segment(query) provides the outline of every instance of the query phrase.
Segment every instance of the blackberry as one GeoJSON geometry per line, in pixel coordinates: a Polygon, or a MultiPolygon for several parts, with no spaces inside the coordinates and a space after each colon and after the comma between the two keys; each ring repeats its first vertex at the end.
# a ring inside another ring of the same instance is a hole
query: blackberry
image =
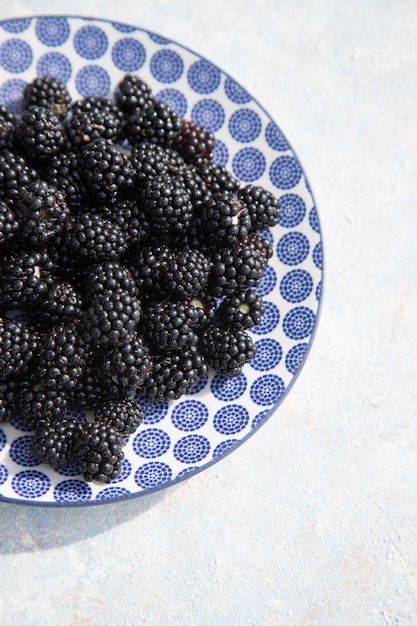
{"type": "Polygon", "coordinates": [[[171,146],[173,142],[180,130],[180,119],[176,112],[163,102],[154,100],[150,105],[144,108],[135,110],[126,120],[125,133],[127,139],[132,146],[145,141],[163,146],[171,146]]]}
{"type": "Polygon", "coordinates": [[[73,323],[60,323],[40,335],[38,351],[36,361],[36,370],[40,384],[47,389],[51,389],[60,392],[66,391],[74,387],[82,373],[86,358],[86,350],[85,345],[78,330],[78,325],[73,323]]]}
{"type": "Polygon", "coordinates": [[[105,290],[96,296],[84,313],[82,321],[83,335],[85,342],[95,346],[115,346],[127,341],[135,330],[140,318],[141,312],[141,307],[138,299],[133,297],[127,292],[121,289],[116,289],[111,291],[105,290]]]}
{"type": "Polygon", "coordinates": [[[103,113],[114,118],[114,122],[113,125],[118,128],[118,137],[123,129],[124,116],[122,111],[112,99],[104,97],[89,96],[74,102],[71,107],[71,111],[72,115],[77,115],[80,113],[85,113],[98,112],[103,113]]]}
{"type": "Polygon", "coordinates": [[[63,418],[52,421],[42,420],[35,429],[32,446],[33,453],[36,458],[54,468],[61,468],[66,466],[72,462],[74,458],[73,451],[76,434],[81,429],[81,425],[75,418],[63,418]]]}
{"type": "Polygon", "coordinates": [[[73,147],[78,148],[100,137],[110,141],[116,141],[120,135],[121,129],[121,120],[109,112],[102,111],[98,109],[92,109],[88,111],[79,111],[73,114],[70,120],[64,126],[66,135],[73,147]]]}
{"type": "Polygon", "coordinates": [[[144,214],[143,210],[139,207],[136,201],[132,199],[124,199],[115,204],[111,204],[101,208],[101,215],[116,224],[121,230],[125,237],[127,249],[138,245],[141,240],[145,238],[149,230],[149,224],[147,219],[144,214]]]}
{"type": "Polygon", "coordinates": [[[151,356],[151,365],[149,375],[145,382],[141,391],[144,397],[153,402],[167,402],[178,399],[185,394],[189,393],[200,381],[208,376],[208,368],[206,362],[198,350],[194,345],[180,353],[157,355],[151,356]]]}
{"type": "Polygon", "coordinates": [[[74,452],[75,458],[83,474],[84,480],[89,481],[95,480],[99,482],[107,482],[115,479],[120,475],[122,461],[124,457],[124,453],[122,449],[124,444],[124,437],[116,430],[112,427],[104,424],[87,423],[76,433],[74,447],[74,452]]]}
{"type": "Polygon", "coordinates": [[[125,112],[131,112],[137,109],[142,109],[151,105],[153,101],[151,87],[142,79],[138,76],[130,74],[126,74],[117,86],[115,93],[115,103],[125,112]]]}
{"type": "Polygon", "coordinates": [[[14,133],[16,122],[16,118],[12,111],[10,111],[5,105],[0,105],[0,151],[7,149],[12,149],[14,140],[14,133]]]}
{"type": "Polygon", "coordinates": [[[161,279],[164,289],[173,299],[177,299],[183,301],[199,294],[207,285],[210,269],[210,262],[199,250],[190,248],[179,250],[171,254],[166,263],[161,269],[161,279]]]}
{"type": "Polygon", "coordinates": [[[4,244],[12,239],[18,230],[19,224],[15,217],[15,215],[6,203],[0,200],[0,246],[3,246],[4,244]]]}
{"type": "Polygon", "coordinates": [[[252,290],[240,290],[225,298],[220,304],[218,310],[218,318],[223,326],[240,330],[252,328],[261,322],[265,309],[262,298],[252,290]]]}
{"type": "Polygon", "coordinates": [[[25,421],[29,427],[34,429],[42,422],[46,420],[50,421],[62,418],[64,412],[68,406],[68,395],[60,390],[51,389],[46,387],[41,384],[35,375],[32,375],[22,383],[19,390],[18,405],[18,410],[19,414],[25,421]]]}
{"type": "Polygon", "coordinates": [[[167,263],[170,256],[170,250],[168,246],[164,244],[159,245],[150,243],[150,242],[130,255],[130,270],[140,293],[150,294],[156,297],[164,293],[163,285],[161,281],[163,269],[167,263]]]}
{"type": "Polygon", "coordinates": [[[14,379],[7,378],[9,379],[0,379],[0,423],[10,422],[18,413],[19,383],[18,379],[12,378],[14,379]]]}
{"type": "Polygon", "coordinates": [[[73,322],[80,319],[82,315],[83,305],[83,301],[81,296],[72,283],[65,281],[54,283],[45,295],[40,302],[40,308],[36,318],[41,320],[43,324],[53,325],[61,322],[73,322]]]}
{"type": "Polygon", "coordinates": [[[118,389],[116,383],[109,379],[108,374],[102,370],[102,363],[98,363],[90,354],[89,358],[83,368],[83,371],[74,388],[68,391],[68,399],[69,405],[83,410],[93,410],[99,407],[104,402],[110,399],[114,399],[118,397],[118,389]]]}
{"type": "Polygon", "coordinates": [[[190,319],[193,320],[192,324],[192,328],[196,333],[197,335],[210,325],[212,324],[215,318],[217,308],[216,307],[216,301],[214,297],[209,295],[204,291],[193,297],[186,302],[186,306],[190,309],[189,314],[190,319]]]}
{"type": "Polygon", "coordinates": [[[135,400],[111,400],[106,402],[99,408],[95,412],[95,419],[98,423],[108,425],[123,436],[128,436],[134,434],[143,420],[144,414],[139,402],[135,400]]]}
{"type": "Polygon", "coordinates": [[[67,220],[69,219],[70,211],[63,193],[59,191],[52,185],[41,179],[31,183],[25,188],[21,189],[16,199],[14,206],[15,213],[20,225],[19,235],[21,239],[31,246],[39,248],[44,246],[54,238],[61,233],[67,220]]]}
{"type": "Polygon", "coordinates": [[[233,330],[212,325],[206,331],[200,338],[199,348],[208,365],[212,367],[216,372],[226,377],[231,377],[238,376],[242,371],[243,366],[251,361],[256,352],[256,348],[251,338],[245,330],[233,330]]]}
{"type": "Polygon", "coordinates": [[[267,238],[256,232],[250,232],[246,240],[241,244],[246,246],[252,250],[262,262],[265,266],[270,258],[272,257],[273,251],[270,243],[267,238]]]}
{"type": "Polygon", "coordinates": [[[10,376],[14,376],[24,371],[29,365],[34,356],[38,343],[37,335],[16,319],[0,318],[0,378],[6,378],[10,376]]]}
{"type": "Polygon", "coordinates": [[[44,159],[48,158],[62,150],[66,140],[64,130],[58,116],[50,109],[33,105],[22,113],[21,117],[15,128],[15,141],[21,151],[28,157],[32,159],[40,158],[44,159]]]}
{"type": "Polygon", "coordinates": [[[207,239],[213,241],[216,247],[223,246],[229,246],[246,239],[251,228],[251,222],[249,212],[237,195],[229,192],[220,192],[207,203],[203,210],[203,214],[201,225],[207,239]]]}
{"type": "Polygon", "coordinates": [[[169,156],[163,147],[146,141],[132,147],[131,156],[131,161],[133,169],[133,175],[135,183],[142,186],[148,179],[154,176],[167,175],[170,170],[170,161],[169,156]]]}
{"type": "Polygon", "coordinates": [[[192,163],[200,159],[212,160],[213,156],[213,152],[215,145],[215,137],[213,133],[204,127],[198,125],[194,122],[186,119],[182,119],[180,130],[173,143],[174,147],[185,160],[192,163]]]}
{"type": "Polygon", "coordinates": [[[235,193],[239,190],[240,186],[239,180],[224,166],[204,159],[197,164],[197,171],[199,175],[204,181],[211,192],[215,195],[221,191],[225,191],[235,193]]]}
{"type": "Polygon", "coordinates": [[[175,232],[185,232],[188,228],[192,220],[193,210],[189,194],[183,182],[179,177],[161,176],[155,176],[147,181],[141,190],[140,197],[145,212],[149,217],[150,222],[154,231],[166,233],[175,232]]]}
{"type": "Polygon", "coordinates": [[[85,295],[85,299],[90,302],[98,295],[118,289],[125,291],[133,298],[138,297],[138,292],[135,281],[131,273],[128,268],[122,265],[118,260],[113,261],[104,261],[101,263],[90,266],[83,276],[83,288],[85,295]]]}
{"type": "Polygon", "coordinates": [[[168,301],[166,302],[152,302],[144,309],[141,323],[141,327],[145,340],[152,347],[154,351],[163,352],[174,352],[193,345],[197,344],[197,338],[192,328],[193,322],[195,322],[194,311],[181,303],[168,301]]]}
{"type": "Polygon", "coordinates": [[[73,150],[67,150],[55,155],[49,160],[46,166],[43,170],[43,175],[46,180],[64,194],[67,203],[71,210],[75,212],[84,212],[89,203],[89,195],[82,177],[79,154],[73,150]]]}
{"type": "Polygon", "coordinates": [[[3,150],[0,154],[0,199],[4,200],[9,206],[13,206],[13,204],[21,190],[27,187],[33,182],[39,179],[39,175],[37,171],[30,167],[22,156],[16,154],[8,150],[3,150]]]}
{"type": "Polygon", "coordinates": [[[42,250],[29,252],[23,251],[12,254],[4,260],[1,267],[0,280],[0,304],[5,309],[26,309],[31,310],[39,308],[41,301],[50,290],[54,282],[54,278],[53,274],[54,266],[46,251],[42,250]]]}
{"type": "Polygon", "coordinates": [[[118,396],[124,398],[133,397],[137,391],[143,384],[147,377],[149,368],[149,356],[148,351],[140,336],[135,333],[131,338],[120,345],[108,348],[103,355],[103,370],[108,376],[117,386],[118,396]]]}
{"type": "Polygon", "coordinates": [[[180,169],[178,173],[186,188],[190,196],[190,199],[196,216],[201,215],[202,211],[211,200],[212,194],[204,180],[198,173],[197,169],[193,165],[188,165],[180,169]]]}
{"type": "Polygon", "coordinates": [[[122,152],[110,141],[103,138],[99,138],[85,145],[81,150],[81,166],[85,184],[97,203],[114,202],[124,193],[128,193],[133,184],[131,163],[126,154],[122,152]]]}
{"type": "Polygon", "coordinates": [[[280,209],[278,200],[274,194],[260,186],[249,184],[238,191],[238,195],[243,204],[247,207],[250,217],[253,229],[267,229],[276,225],[280,215],[280,209]]]}
{"type": "Polygon", "coordinates": [[[26,87],[24,91],[24,109],[28,109],[31,105],[35,105],[51,109],[60,119],[64,119],[67,113],[71,100],[67,87],[64,83],[50,76],[36,78],[30,83],[26,87]]]}

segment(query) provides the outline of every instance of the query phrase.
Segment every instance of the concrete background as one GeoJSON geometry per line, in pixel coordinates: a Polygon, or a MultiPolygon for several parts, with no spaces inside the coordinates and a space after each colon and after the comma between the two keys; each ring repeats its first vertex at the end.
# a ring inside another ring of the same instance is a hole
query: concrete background
{"type": "Polygon", "coordinates": [[[0,4],[0,19],[57,12],[115,19],[143,27],[175,40],[206,56],[253,93],[282,129],[299,156],[315,195],[324,238],[326,285],[321,320],[310,356],[295,386],[278,411],[252,439],[223,461],[177,486],[148,497],[100,507],[63,510],[0,504],[0,565],[1,623],[6,626],[34,625],[261,626],[268,625],[313,626],[415,626],[417,619],[417,446],[416,406],[417,216],[416,204],[417,6],[413,0],[309,0],[205,1],[199,0],[85,1],[26,0],[0,4]]]}

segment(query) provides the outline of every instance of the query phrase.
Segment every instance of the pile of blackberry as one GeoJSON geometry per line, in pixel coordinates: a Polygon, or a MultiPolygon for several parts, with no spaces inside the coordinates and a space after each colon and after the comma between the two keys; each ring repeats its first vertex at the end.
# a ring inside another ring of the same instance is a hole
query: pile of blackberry
{"type": "Polygon", "coordinates": [[[19,117],[0,104],[1,125],[0,144],[0,421],[8,422],[18,413],[34,431],[33,452],[40,460],[57,468],[76,463],[85,479],[108,483],[120,474],[126,439],[135,432],[144,417],[140,401],[169,402],[189,392],[213,371],[228,377],[238,375],[256,352],[249,330],[263,319],[264,305],[256,293],[272,251],[263,231],[276,225],[281,211],[274,194],[256,185],[243,185],[224,166],[214,163],[215,136],[189,119],[180,119],[176,112],[153,95],[151,87],[140,77],[126,74],[110,98],[72,99],[66,85],[51,77],[37,77],[24,90],[24,109],[19,117]],[[80,409],[88,413],[84,422],[73,417],[80,409]]]}

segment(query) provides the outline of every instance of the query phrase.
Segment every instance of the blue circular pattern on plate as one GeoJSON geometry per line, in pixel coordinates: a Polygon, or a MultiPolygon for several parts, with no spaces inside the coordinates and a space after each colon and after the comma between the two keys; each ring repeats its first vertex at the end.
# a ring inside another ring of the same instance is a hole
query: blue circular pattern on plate
{"type": "Polygon", "coordinates": [[[90,501],[93,493],[89,484],[82,480],[78,479],[68,479],[60,482],[54,487],[53,493],[54,501],[62,503],[76,503],[90,501]]]}
{"type": "Polygon", "coordinates": [[[286,336],[295,341],[299,341],[308,337],[313,331],[315,320],[315,314],[309,307],[303,306],[292,308],[284,317],[283,322],[283,329],[286,336]]]}
{"type": "Polygon", "coordinates": [[[263,406],[273,405],[282,397],[285,391],[285,384],[283,380],[280,376],[273,374],[264,374],[255,380],[251,385],[250,392],[251,399],[257,404],[263,406]]]}
{"type": "Polygon", "coordinates": [[[180,55],[175,51],[168,49],[164,49],[157,52],[152,56],[150,64],[150,69],[153,76],[156,80],[162,83],[172,83],[177,81],[182,76],[184,69],[184,64],[180,55]]]}
{"type": "Polygon", "coordinates": [[[21,73],[28,69],[32,62],[33,56],[31,47],[24,41],[17,38],[13,38],[5,41],[0,47],[0,65],[8,72],[16,74],[21,73]]]}
{"type": "Polygon", "coordinates": [[[243,406],[239,404],[227,404],[221,408],[214,414],[213,425],[216,431],[221,434],[227,436],[238,433],[245,429],[250,419],[248,410],[243,406]]]}
{"type": "Polygon", "coordinates": [[[13,417],[10,422],[13,427],[24,432],[29,432],[33,433],[33,429],[28,425],[27,421],[23,419],[24,418],[20,415],[18,414],[14,416],[13,417]]]}
{"type": "Polygon", "coordinates": [[[273,369],[280,363],[282,356],[282,348],[280,344],[276,339],[268,338],[263,338],[256,341],[255,344],[257,351],[251,362],[251,366],[254,370],[265,372],[273,369]]]}
{"type": "Polygon", "coordinates": [[[216,374],[211,381],[210,389],[214,397],[225,402],[229,402],[238,398],[244,393],[247,386],[247,379],[244,373],[239,374],[241,375],[232,378],[223,376],[219,374],[216,374]]]}
{"type": "Polygon", "coordinates": [[[171,421],[176,428],[181,431],[194,431],[204,426],[208,420],[209,414],[208,410],[205,404],[198,400],[182,400],[172,409],[171,421]]]}
{"type": "Polygon", "coordinates": [[[234,103],[242,105],[250,102],[252,98],[251,97],[244,88],[237,83],[232,79],[230,77],[226,77],[224,85],[224,90],[226,95],[228,99],[234,103]]]}
{"type": "Polygon", "coordinates": [[[70,29],[67,17],[41,17],[36,20],[35,32],[40,42],[47,46],[52,47],[60,46],[66,42],[70,34],[70,29]]]}
{"type": "Polygon", "coordinates": [[[162,486],[164,484],[170,481],[172,477],[172,471],[170,466],[164,462],[153,461],[141,465],[137,470],[135,474],[135,483],[143,489],[151,489],[162,486]]]}
{"type": "Polygon", "coordinates": [[[295,187],[299,182],[302,175],[302,171],[300,165],[295,157],[285,155],[274,160],[270,167],[269,174],[272,184],[279,189],[287,190],[295,187]]]}
{"type": "Polygon", "coordinates": [[[14,440],[11,444],[9,453],[12,460],[17,464],[22,466],[31,467],[37,466],[41,464],[40,460],[35,457],[32,451],[33,435],[24,435],[14,440]]]}
{"type": "Polygon", "coordinates": [[[117,68],[125,72],[136,72],[144,65],[146,58],[146,52],[142,43],[133,38],[121,38],[112,48],[112,60],[117,68]]]}
{"type": "Polygon", "coordinates": [[[193,107],[191,113],[191,119],[198,125],[206,127],[210,131],[215,133],[223,126],[225,119],[225,113],[221,104],[213,99],[204,99],[197,102],[193,107]]]}
{"type": "Polygon", "coordinates": [[[22,470],[15,475],[12,479],[12,487],[16,494],[22,497],[22,498],[35,499],[42,497],[48,492],[51,486],[51,482],[48,476],[43,472],[36,470],[22,470]]]}
{"type": "Polygon", "coordinates": [[[42,76],[51,76],[63,82],[68,82],[71,76],[72,68],[70,61],[65,55],[54,51],[55,52],[49,52],[43,55],[39,60],[37,64],[37,75],[42,76]]]}
{"type": "Polygon", "coordinates": [[[302,263],[307,257],[309,253],[310,247],[309,241],[306,235],[298,231],[294,231],[284,235],[278,242],[276,251],[279,259],[283,264],[290,266],[294,266],[302,263]]]}
{"type": "Polygon", "coordinates": [[[171,88],[167,88],[160,91],[156,94],[157,99],[158,99],[166,104],[171,108],[181,117],[185,117],[187,110],[187,100],[184,96],[179,90],[171,88]]]}
{"type": "Polygon", "coordinates": [[[108,47],[108,40],[107,36],[103,30],[95,26],[85,26],[77,31],[74,37],[74,47],[77,53],[83,58],[87,60],[96,60],[104,55],[108,47]]]}
{"type": "Polygon", "coordinates": [[[286,194],[280,197],[279,201],[281,212],[278,221],[279,225],[285,228],[294,228],[303,222],[306,212],[306,206],[304,201],[298,194],[286,194]]]}
{"type": "Polygon", "coordinates": [[[134,437],[133,442],[133,450],[137,455],[146,459],[152,459],[163,455],[170,448],[170,438],[164,430],[156,428],[148,428],[144,430],[140,430],[134,437]]]}
{"type": "Polygon", "coordinates": [[[243,108],[234,112],[230,117],[228,126],[230,134],[235,140],[241,143],[248,143],[254,141],[260,134],[262,125],[260,117],[253,109],[243,108]]]}
{"type": "Polygon", "coordinates": [[[201,378],[194,386],[191,390],[190,389],[189,395],[194,395],[198,393],[204,389],[207,384],[208,380],[207,378],[201,378]]]}
{"type": "Polygon", "coordinates": [[[246,147],[238,151],[235,155],[232,161],[232,168],[234,175],[243,182],[253,182],[262,176],[266,167],[266,161],[264,155],[259,149],[252,147],[246,147]]]}
{"type": "Polygon", "coordinates": [[[298,303],[308,298],[312,291],[313,287],[313,280],[310,273],[302,269],[294,269],[284,275],[280,283],[280,294],[287,302],[294,303],[298,303]]]}
{"type": "MultiPolygon", "coordinates": [[[[65,16],[51,16],[0,22],[0,101],[18,115],[22,111],[24,90],[28,81],[37,75],[52,75],[69,84],[72,99],[89,96],[110,97],[125,73],[143,72],[156,97],[171,106],[181,118],[188,118],[216,133],[214,163],[228,167],[243,185],[250,183],[263,185],[277,196],[282,209],[277,228],[257,231],[270,242],[273,256],[256,291],[264,300],[266,312],[260,324],[250,331],[258,351],[239,377],[226,379],[213,373],[197,385],[188,396],[172,403],[154,404],[137,395],[144,412],[143,425],[127,440],[120,476],[105,486],[84,481],[76,464],[57,469],[38,463],[31,451],[32,432],[18,414],[0,430],[0,498],[66,506],[97,503],[132,497],[168,485],[176,480],[196,473],[237,446],[270,416],[305,360],[316,322],[318,305],[321,294],[322,254],[319,220],[309,185],[296,156],[281,130],[245,89],[210,62],[164,37],[125,24],[65,16]]],[[[88,414],[76,411],[68,414],[85,423],[88,414]]]]}
{"type": "Polygon", "coordinates": [[[304,359],[307,347],[307,343],[301,343],[293,346],[288,352],[285,358],[285,365],[287,369],[291,374],[295,374],[299,368],[304,359]]]}
{"type": "Polygon", "coordinates": [[[280,129],[273,122],[269,122],[266,127],[265,132],[265,138],[268,145],[274,150],[283,152],[289,150],[290,147],[286,139],[280,129]]]}
{"type": "Polygon", "coordinates": [[[200,462],[205,458],[206,458],[210,451],[210,443],[208,439],[202,435],[198,434],[190,434],[179,439],[174,446],[173,453],[176,460],[180,462],[190,464],[200,462]]]}
{"type": "Polygon", "coordinates": [[[201,60],[194,62],[190,67],[187,74],[188,83],[192,90],[198,94],[205,95],[214,92],[218,87],[220,83],[220,71],[210,63],[202,59],[201,60]]]}

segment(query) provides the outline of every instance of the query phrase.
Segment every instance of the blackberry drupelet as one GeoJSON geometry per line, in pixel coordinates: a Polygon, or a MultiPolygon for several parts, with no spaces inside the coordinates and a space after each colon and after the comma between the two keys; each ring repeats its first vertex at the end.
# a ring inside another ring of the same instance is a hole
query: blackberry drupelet
{"type": "Polygon", "coordinates": [[[137,333],[133,333],[131,337],[120,345],[108,348],[102,354],[103,371],[117,386],[117,393],[120,398],[133,398],[134,396],[142,386],[147,377],[149,369],[149,352],[142,339],[137,333]]]}
{"type": "Polygon", "coordinates": [[[78,380],[82,373],[86,360],[86,346],[81,337],[78,324],[72,323],[61,323],[40,334],[39,344],[36,359],[36,371],[39,382],[46,389],[51,389],[58,392],[66,392],[76,386],[78,380]]]}
{"type": "Polygon", "coordinates": [[[280,215],[280,209],[278,200],[274,194],[260,186],[249,184],[237,191],[240,199],[247,208],[250,216],[252,227],[254,230],[259,229],[266,229],[274,227],[277,223],[280,215]]]}
{"type": "Polygon", "coordinates": [[[247,209],[236,194],[228,192],[220,192],[209,202],[207,202],[203,210],[203,214],[200,226],[209,242],[211,241],[215,247],[232,245],[239,241],[245,241],[251,228],[251,222],[249,213],[247,209]]]}
{"type": "Polygon", "coordinates": [[[127,113],[131,112],[137,109],[143,109],[151,105],[153,101],[152,91],[150,86],[142,79],[138,76],[130,74],[126,74],[118,85],[115,91],[115,102],[121,110],[127,113]]]}
{"type": "Polygon", "coordinates": [[[26,309],[30,311],[35,310],[39,307],[42,300],[49,291],[54,283],[54,265],[45,250],[25,252],[15,252],[2,260],[0,276],[0,305],[5,309],[26,309]]]}
{"type": "Polygon", "coordinates": [[[75,458],[83,474],[83,478],[87,481],[95,480],[99,482],[107,482],[115,479],[119,476],[124,455],[123,449],[124,441],[124,436],[112,427],[104,424],[87,423],[78,431],[75,438],[74,453],[75,458]]]}
{"type": "Polygon", "coordinates": [[[122,196],[130,191],[133,185],[132,175],[133,171],[130,161],[125,153],[118,149],[118,147],[111,142],[103,138],[98,138],[85,145],[81,150],[81,168],[85,184],[97,203],[115,202],[122,196]]]}
{"type": "Polygon", "coordinates": [[[65,118],[71,101],[71,97],[66,84],[53,77],[47,76],[36,78],[30,83],[26,87],[24,91],[24,110],[33,105],[44,107],[51,109],[61,120],[65,118]]]}
{"type": "Polygon", "coordinates": [[[24,158],[9,150],[3,150],[0,154],[0,198],[12,207],[14,202],[22,189],[26,188],[33,182],[39,179],[39,175],[37,171],[29,166],[24,158]]]}
{"type": "Polygon", "coordinates": [[[146,181],[141,191],[139,196],[146,214],[148,215],[151,226],[157,233],[185,232],[189,228],[193,214],[193,208],[191,203],[190,196],[181,178],[177,176],[172,177],[166,176],[156,176],[146,181]]]}
{"type": "Polygon", "coordinates": [[[22,113],[21,117],[15,128],[15,144],[24,155],[31,159],[46,159],[61,151],[65,145],[66,139],[63,127],[57,115],[50,109],[33,105],[22,113]]]}
{"type": "Polygon", "coordinates": [[[0,151],[7,149],[12,149],[14,141],[14,133],[16,122],[16,118],[12,111],[10,111],[5,105],[0,105],[0,151]]]}
{"type": "Polygon", "coordinates": [[[213,152],[215,145],[215,137],[213,133],[204,127],[198,125],[193,121],[186,119],[182,119],[179,133],[175,138],[173,144],[175,148],[184,159],[188,162],[193,163],[201,159],[211,160],[213,157],[213,152]]]}
{"type": "Polygon", "coordinates": [[[243,330],[233,330],[212,325],[206,331],[200,338],[199,348],[208,365],[212,367],[216,372],[226,377],[231,377],[238,376],[242,371],[243,366],[251,361],[256,352],[256,348],[249,334],[243,330]]]}
{"type": "Polygon", "coordinates": [[[191,328],[196,321],[195,312],[184,304],[173,301],[166,302],[152,302],[144,308],[141,323],[141,330],[145,340],[154,351],[161,352],[174,352],[197,344],[197,336],[191,328]]]}
{"type": "Polygon", "coordinates": [[[2,246],[7,242],[11,240],[15,235],[19,228],[19,224],[16,218],[14,212],[10,208],[5,202],[0,200],[0,246],[2,246]]]}
{"type": "Polygon", "coordinates": [[[105,290],[101,293],[96,295],[90,305],[84,313],[81,322],[84,341],[94,346],[120,346],[125,342],[129,341],[131,336],[135,331],[141,315],[141,306],[138,299],[131,296],[128,292],[121,289],[105,290]]]}
{"type": "Polygon", "coordinates": [[[111,400],[102,404],[95,412],[95,421],[101,424],[108,425],[122,435],[126,437],[135,433],[144,418],[144,413],[138,401],[134,400],[111,400]]]}
{"type": "Polygon", "coordinates": [[[222,300],[218,308],[218,319],[222,325],[231,328],[242,330],[252,328],[260,323],[265,312],[265,308],[262,298],[250,289],[245,290],[240,290],[222,300]]]}
{"type": "Polygon", "coordinates": [[[15,213],[20,225],[19,236],[26,244],[36,248],[42,248],[61,233],[70,215],[70,211],[63,193],[59,191],[52,185],[42,180],[37,180],[21,190],[18,195],[14,204],[15,213]]]}
{"type": "Polygon", "coordinates": [[[82,425],[74,418],[59,418],[52,421],[42,420],[35,428],[32,446],[32,450],[36,458],[54,468],[62,468],[73,462],[74,456],[73,450],[76,435],[82,425]]]}
{"type": "Polygon", "coordinates": [[[172,298],[180,301],[184,301],[197,295],[204,290],[207,284],[210,270],[210,262],[206,256],[197,249],[187,248],[171,252],[165,264],[161,267],[160,276],[161,283],[166,293],[172,298]]]}
{"type": "Polygon", "coordinates": [[[132,146],[139,144],[145,141],[163,146],[171,146],[173,142],[180,130],[180,119],[176,112],[163,102],[155,100],[148,106],[141,109],[137,109],[127,118],[125,128],[125,135],[127,139],[132,146]]]}
{"type": "Polygon", "coordinates": [[[28,369],[38,346],[38,338],[36,334],[17,320],[0,317],[0,379],[18,375],[28,369]]]}

